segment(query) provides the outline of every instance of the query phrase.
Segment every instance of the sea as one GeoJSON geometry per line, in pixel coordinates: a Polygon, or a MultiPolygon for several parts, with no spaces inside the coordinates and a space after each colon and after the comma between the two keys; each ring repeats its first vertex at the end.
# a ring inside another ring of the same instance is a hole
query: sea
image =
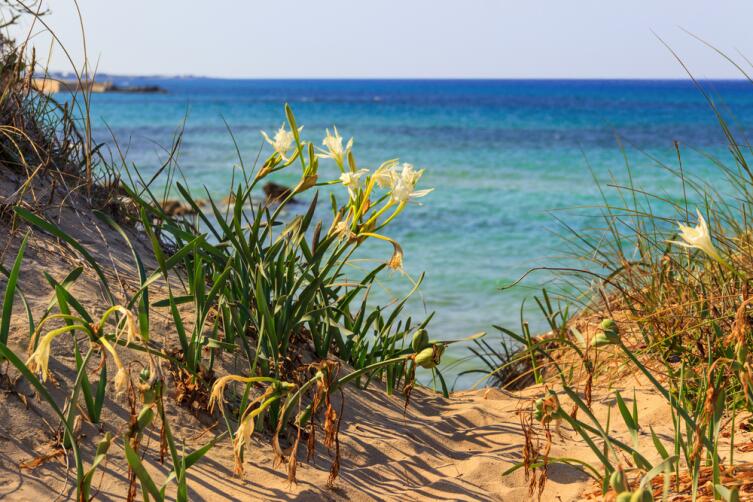
{"type": "MultiPolygon", "coordinates": [[[[711,182],[722,178],[710,157],[734,164],[708,99],[724,110],[743,131],[753,118],[753,86],[748,81],[632,80],[246,80],[199,78],[109,77],[119,85],[158,85],[167,92],[154,94],[93,94],[91,108],[94,140],[112,148],[116,141],[128,160],[148,177],[165,161],[175,136],[182,133],[182,144],[176,158],[189,189],[200,198],[205,191],[219,199],[227,196],[231,177],[239,162],[234,139],[247,166],[271,152],[263,143],[260,131],[274,132],[285,119],[284,103],[291,105],[305,138],[320,146],[326,128],[336,126],[342,137],[354,139],[354,151],[359,167],[374,168],[387,159],[397,158],[426,170],[418,188],[434,188],[433,192],[405,210],[385,232],[400,243],[404,251],[404,272],[384,272],[374,300],[386,304],[410,291],[415,281],[425,272],[422,284],[407,305],[405,315],[418,321],[435,312],[428,329],[432,338],[451,340],[486,331],[490,345],[499,347],[504,338],[494,325],[519,331],[522,315],[534,333],[546,329],[546,319],[537,314],[534,299],[544,287],[553,292],[564,288],[553,270],[535,270],[513,288],[507,288],[532,269],[577,263],[563,239],[562,220],[577,230],[593,223],[583,212],[597,214],[612,185],[627,183],[629,165],[633,184],[645,191],[678,198],[682,193],[681,183],[661,165],[678,167],[675,141],[680,145],[684,172],[711,182]]],[[[389,258],[392,248],[384,242],[372,242],[361,255],[354,274],[389,258]]],[[[456,344],[449,354],[455,376],[465,369],[484,365],[466,349],[469,344],[456,344]]],[[[328,161],[322,163],[320,179],[336,179],[340,172],[328,161]]],[[[278,183],[295,184],[297,170],[274,178],[278,183]]],[[[467,374],[455,384],[464,388],[478,382],[467,374]]],[[[323,188],[344,197],[343,187],[323,188]]],[[[321,204],[323,219],[328,205],[321,204]]]]}

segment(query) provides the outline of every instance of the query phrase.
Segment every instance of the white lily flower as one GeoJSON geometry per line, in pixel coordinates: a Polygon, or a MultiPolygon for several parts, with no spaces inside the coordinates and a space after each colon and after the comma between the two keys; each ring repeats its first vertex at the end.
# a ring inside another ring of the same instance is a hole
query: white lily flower
{"type": "Polygon", "coordinates": [[[353,171],[348,171],[341,174],[340,179],[341,181],[347,188],[351,199],[355,199],[356,194],[357,190],[361,187],[362,183],[361,179],[368,173],[368,169],[362,169],[352,172],[353,171]]]}
{"type": "Polygon", "coordinates": [[[391,195],[394,202],[401,203],[406,203],[412,199],[422,197],[433,191],[433,189],[427,189],[416,191],[415,186],[423,174],[424,170],[415,171],[412,164],[404,163],[402,166],[402,172],[394,178],[391,195]]]}
{"type": "Polygon", "coordinates": [[[678,225],[682,241],[668,241],[683,247],[699,249],[705,253],[710,257],[720,263],[725,263],[723,259],[714,246],[712,242],[708,226],[700,211],[696,209],[698,217],[698,224],[694,227],[687,226],[680,223],[678,225]]]}
{"type": "Polygon", "coordinates": [[[330,158],[336,161],[338,165],[342,166],[347,153],[351,150],[353,143],[353,137],[348,141],[345,147],[343,147],[343,139],[340,135],[336,127],[333,127],[334,131],[334,136],[330,133],[329,129],[326,129],[326,135],[322,142],[326,149],[327,150],[319,149],[321,153],[317,155],[321,158],[330,158]]]}
{"type": "Polygon", "coordinates": [[[373,181],[381,188],[392,187],[395,183],[398,174],[395,168],[398,162],[394,161],[389,161],[384,163],[376,170],[372,176],[373,181]]]}
{"type": "MultiPolygon", "coordinates": [[[[291,148],[295,139],[293,132],[285,129],[285,124],[283,123],[278,131],[275,133],[274,138],[270,138],[265,131],[260,131],[263,137],[284,160],[287,160],[287,153],[291,148]]],[[[302,130],[302,126],[298,131],[302,130]]]]}

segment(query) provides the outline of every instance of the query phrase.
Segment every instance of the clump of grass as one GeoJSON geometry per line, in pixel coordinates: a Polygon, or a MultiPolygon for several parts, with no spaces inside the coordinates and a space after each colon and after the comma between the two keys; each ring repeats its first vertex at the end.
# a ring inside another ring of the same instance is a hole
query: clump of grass
{"type": "MultiPolygon", "coordinates": [[[[488,373],[504,376],[499,383],[507,384],[506,370],[528,360],[519,378],[529,378],[550,388],[556,385],[575,407],[565,411],[554,393],[543,395],[531,411],[543,424],[553,420],[564,422],[590,446],[599,464],[581,466],[602,486],[602,493],[640,492],[645,499],[666,498],[684,474],[691,480],[690,494],[695,498],[700,490],[701,472],[711,471],[711,485],[716,499],[737,500],[737,483],[725,487],[720,442],[722,424],[741,413],[753,411],[750,349],[753,344],[750,327],[751,281],[753,270],[750,219],[752,170],[749,163],[750,151],[712,100],[700,86],[722,131],[732,158],[732,166],[709,156],[726,182],[712,184],[689,176],[683,169],[681,149],[677,143],[677,166],[659,165],[675,177],[684,196],[679,200],[649,193],[634,185],[628,165],[628,183],[612,182],[601,209],[602,224],[588,231],[577,231],[565,224],[565,238],[584,265],[581,272],[567,268],[569,286],[575,277],[587,285],[577,296],[562,296],[561,307],[552,308],[548,299],[539,303],[552,331],[546,338],[531,338],[524,324],[522,334],[499,328],[521,348],[514,354],[499,354],[487,346],[488,373]],[[668,448],[652,433],[652,446],[664,461],[652,466],[637,445],[638,410],[630,411],[619,394],[615,394],[618,410],[635,441],[628,445],[609,435],[592,413],[589,397],[593,377],[612,382],[606,370],[618,367],[642,374],[670,408],[675,443],[668,448]],[[604,321],[596,332],[586,337],[576,327],[595,318],[604,321]],[[642,479],[639,483],[615,481],[622,473],[642,479]],[[660,476],[665,480],[661,488],[651,489],[650,478],[660,476]],[[581,307],[579,315],[569,317],[567,305],[581,307]],[[633,460],[628,466],[624,455],[633,460]]],[[[541,468],[552,462],[579,463],[572,459],[558,459],[530,452],[529,459],[515,467],[541,468]]],[[[734,453],[731,449],[726,462],[734,464],[734,453]]]]}
{"type": "MultiPolygon", "coordinates": [[[[46,69],[41,66],[33,49],[29,49],[29,39],[16,42],[3,33],[0,37],[0,163],[3,167],[3,178],[9,188],[0,199],[0,216],[16,237],[20,224],[17,209],[41,214],[45,211],[67,207],[77,210],[93,207],[104,209],[117,220],[126,220],[130,209],[119,196],[119,175],[101,155],[101,145],[94,146],[91,136],[88,90],[73,94],[64,102],[58,101],[55,96],[37,92],[34,85],[34,78],[46,76],[46,69]]],[[[41,2],[22,3],[3,0],[0,4],[0,24],[4,29],[14,25],[22,18],[30,20],[31,26],[44,26],[51,32],[54,39],[59,42],[47,24],[41,2]]],[[[93,79],[85,63],[83,72],[74,68],[78,81],[93,79]]],[[[7,246],[0,253],[0,258],[5,258],[7,246]]]]}

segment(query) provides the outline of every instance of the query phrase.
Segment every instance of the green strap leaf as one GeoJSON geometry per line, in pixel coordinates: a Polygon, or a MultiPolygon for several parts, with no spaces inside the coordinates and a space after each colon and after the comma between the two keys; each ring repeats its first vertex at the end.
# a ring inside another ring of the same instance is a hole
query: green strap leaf
{"type": "Polygon", "coordinates": [[[130,441],[128,437],[124,437],[125,455],[129,465],[138,478],[141,483],[143,490],[151,495],[155,500],[159,501],[163,500],[162,494],[146,470],[139,457],[130,444],[130,441]]]}
{"type": "Polygon", "coordinates": [[[8,277],[2,308],[2,319],[0,319],[0,342],[6,344],[8,340],[15,292],[25,249],[27,245],[28,239],[30,233],[27,232],[22,241],[20,246],[13,266],[8,277]]]}

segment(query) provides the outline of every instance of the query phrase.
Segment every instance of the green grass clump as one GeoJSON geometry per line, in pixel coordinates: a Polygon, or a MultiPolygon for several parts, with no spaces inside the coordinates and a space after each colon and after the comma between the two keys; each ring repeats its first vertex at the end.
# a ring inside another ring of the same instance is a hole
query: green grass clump
{"type": "Polygon", "coordinates": [[[561,389],[557,394],[547,393],[532,405],[529,433],[537,422],[548,431],[550,421],[565,422],[591,449],[598,462],[586,465],[582,460],[553,458],[529,450],[525,461],[514,467],[543,472],[549,462],[579,465],[600,483],[603,492],[628,492],[647,501],[658,495],[665,499],[678,487],[681,474],[691,477],[690,497],[700,497],[707,479],[716,500],[738,500],[737,486],[723,484],[725,465],[734,466],[734,447],[721,452],[722,425],[732,423],[730,443],[734,445],[734,425],[738,415],[753,412],[753,373],[751,317],[753,266],[750,213],[753,206],[751,150],[705,90],[699,85],[726,140],[732,163],[708,156],[708,161],[718,168],[719,177],[711,183],[688,175],[683,168],[680,146],[676,144],[677,166],[654,160],[677,180],[681,198],[649,193],[634,184],[629,165],[626,183],[613,178],[599,210],[601,223],[580,231],[563,222],[565,242],[582,266],[562,268],[563,293],[555,305],[547,290],[537,302],[552,331],[543,337],[532,337],[524,320],[519,331],[497,327],[507,339],[500,348],[483,341],[474,349],[485,362],[485,367],[476,369],[502,386],[514,387],[516,382],[536,383],[561,389]],[[626,443],[608,435],[609,424],[600,423],[592,412],[591,396],[593,381],[619,386],[616,376],[637,371],[667,403],[674,433],[673,445],[664,445],[651,429],[651,445],[640,445],[637,439],[640,428],[636,408],[630,411],[618,391],[614,393],[616,407],[634,441],[626,443]],[[664,486],[649,496],[651,478],[663,474],[664,486]],[[593,319],[605,321],[587,336],[579,327],[593,324],[593,319]],[[562,396],[575,403],[573,410],[564,410],[560,404],[562,396]],[[653,465],[646,458],[657,455],[663,460],[653,465]],[[573,284],[584,284],[573,294],[573,284]],[[623,474],[633,482],[618,481],[623,474]]]}

